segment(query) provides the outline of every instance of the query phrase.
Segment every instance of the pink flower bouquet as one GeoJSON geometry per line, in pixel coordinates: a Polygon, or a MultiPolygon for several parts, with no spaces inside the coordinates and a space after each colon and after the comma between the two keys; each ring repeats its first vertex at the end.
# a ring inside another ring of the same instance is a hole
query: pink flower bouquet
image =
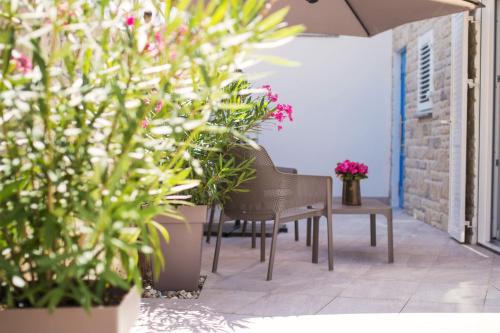
{"type": "Polygon", "coordinates": [[[338,177],[342,180],[360,180],[368,178],[368,166],[362,163],[353,162],[348,160],[343,161],[345,162],[338,163],[335,172],[338,177]]]}

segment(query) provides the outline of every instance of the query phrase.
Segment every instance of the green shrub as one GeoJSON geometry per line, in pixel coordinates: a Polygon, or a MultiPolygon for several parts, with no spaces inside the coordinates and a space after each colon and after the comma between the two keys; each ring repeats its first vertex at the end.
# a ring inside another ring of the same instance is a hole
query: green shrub
{"type": "Polygon", "coordinates": [[[219,0],[189,5],[189,1],[164,2],[152,1],[158,26],[143,22],[140,1],[92,1],[19,0],[0,2],[0,254],[0,303],[7,307],[54,307],[62,305],[81,305],[88,309],[92,305],[110,302],[108,292],[112,288],[128,289],[141,285],[137,253],[152,254],[156,265],[162,265],[157,229],[167,238],[167,232],[151,220],[158,213],[177,215],[168,197],[197,185],[197,181],[190,180],[191,169],[182,162],[186,151],[201,132],[206,130],[206,123],[225,99],[224,87],[242,77],[234,70],[238,62],[245,61],[255,44],[290,36],[301,28],[279,28],[285,11],[264,18],[265,0],[219,0]]]}

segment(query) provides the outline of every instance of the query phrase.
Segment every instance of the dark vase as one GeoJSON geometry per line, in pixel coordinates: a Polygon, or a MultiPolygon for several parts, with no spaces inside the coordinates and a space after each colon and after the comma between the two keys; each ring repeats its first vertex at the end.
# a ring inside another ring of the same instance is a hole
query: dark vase
{"type": "Polygon", "coordinates": [[[344,180],[343,183],[342,205],[357,206],[361,206],[361,199],[360,180],[344,180]]]}

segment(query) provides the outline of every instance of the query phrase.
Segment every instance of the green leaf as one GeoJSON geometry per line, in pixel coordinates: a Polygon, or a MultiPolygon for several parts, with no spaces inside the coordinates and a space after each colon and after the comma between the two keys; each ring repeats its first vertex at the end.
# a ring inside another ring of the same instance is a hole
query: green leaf
{"type": "Polygon", "coordinates": [[[107,270],[102,273],[102,278],[109,282],[112,285],[121,288],[125,290],[128,290],[130,286],[129,285],[124,279],[114,272],[107,270]]]}
{"type": "Polygon", "coordinates": [[[9,182],[3,184],[2,188],[0,191],[0,201],[5,200],[10,197],[14,194],[19,192],[26,187],[28,180],[26,177],[24,178],[9,182]]]}
{"type": "Polygon", "coordinates": [[[225,16],[228,8],[228,1],[226,0],[221,0],[216,8],[211,20],[210,25],[216,25],[216,24],[221,22],[225,16]]]}
{"type": "Polygon", "coordinates": [[[267,17],[262,20],[258,25],[259,30],[262,31],[267,31],[273,28],[274,28],[284,20],[289,11],[289,7],[285,7],[273,13],[267,17]]]}
{"type": "Polygon", "coordinates": [[[294,26],[288,27],[278,30],[267,35],[266,37],[271,40],[278,40],[290,37],[293,37],[301,33],[305,30],[305,27],[301,25],[296,25],[294,26]]]}
{"type": "Polygon", "coordinates": [[[162,236],[164,240],[168,243],[170,242],[170,239],[169,234],[166,228],[164,227],[159,223],[153,220],[150,221],[150,222],[162,236]]]}

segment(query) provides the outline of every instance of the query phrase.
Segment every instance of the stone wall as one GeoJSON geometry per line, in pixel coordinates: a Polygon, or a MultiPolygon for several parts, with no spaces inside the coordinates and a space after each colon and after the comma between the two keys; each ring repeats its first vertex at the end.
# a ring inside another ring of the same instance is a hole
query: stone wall
{"type": "Polygon", "coordinates": [[[407,76],[406,83],[407,87],[406,104],[406,145],[404,205],[406,211],[417,218],[442,229],[447,229],[448,217],[449,173],[449,155],[451,67],[451,17],[445,17],[409,24],[394,30],[393,39],[394,52],[398,52],[405,47],[407,51],[407,76]],[[433,29],[434,92],[432,96],[433,102],[432,114],[423,118],[417,117],[417,81],[418,59],[418,37],[433,29]]]}

